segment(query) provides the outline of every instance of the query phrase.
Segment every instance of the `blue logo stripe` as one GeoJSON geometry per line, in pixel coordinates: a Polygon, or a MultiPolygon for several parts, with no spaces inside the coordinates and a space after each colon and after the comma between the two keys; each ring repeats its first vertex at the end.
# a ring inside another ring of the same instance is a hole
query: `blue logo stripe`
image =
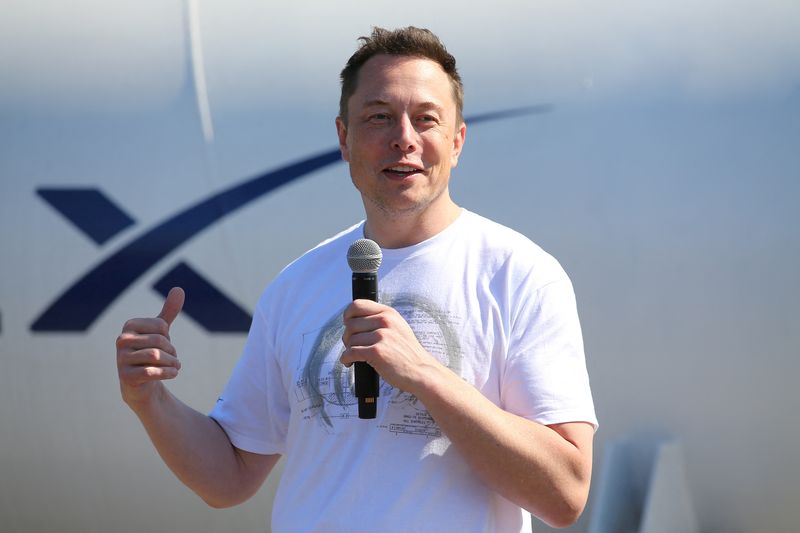
{"type": "Polygon", "coordinates": [[[157,291],[165,298],[171,288],[177,286],[182,287],[186,293],[186,298],[183,309],[185,313],[207,331],[214,333],[245,333],[249,330],[252,318],[248,313],[222,293],[218,288],[185,263],[181,262],[159,279],[153,287],[157,291]]]}
{"type": "Polygon", "coordinates": [[[100,191],[94,188],[80,189],[38,188],[37,194],[97,244],[101,245],[125,229],[134,224],[134,220],[100,191]]]}
{"type": "Polygon", "coordinates": [[[32,331],[85,331],[104,310],[126,289],[150,268],[169,253],[201,231],[248,203],[273,190],[297,178],[341,160],[340,150],[335,149],[262,175],[214,195],[181,212],[140,236],[99,264],[63,293],[31,326],[32,331]]]}
{"type": "Polygon", "coordinates": [[[470,125],[482,122],[523,116],[533,114],[543,114],[553,111],[553,105],[549,104],[541,104],[535,105],[496,111],[471,116],[465,119],[466,123],[470,125]]]}

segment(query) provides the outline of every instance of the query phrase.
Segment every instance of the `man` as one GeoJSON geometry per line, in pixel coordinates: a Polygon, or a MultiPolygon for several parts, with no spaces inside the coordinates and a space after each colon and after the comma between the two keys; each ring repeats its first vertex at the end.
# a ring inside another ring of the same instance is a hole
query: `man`
{"type": "Polygon", "coordinates": [[[391,32],[377,28],[342,70],[342,97],[336,125],[342,154],[365,206],[366,220],[315,247],[286,268],[267,289],[257,305],[245,349],[229,383],[209,417],[182,405],[161,383],[176,376],[180,367],[168,328],[183,306],[182,290],[171,291],[158,318],[129,320],[117,342],[118,364],[123,398],[139,417],[166,464],[212,507],[238,505],[257,491],[281,455],[287,459],[273,510],[273,531],[529,531],[529,511],[555,527],[574,523],[585,505],[590,480],[593,432],[596,428],[572,286],[557,262],[521,235],[458,207],[450,197],[448,183],[464,144],[466,128],[462,118],[462,88],[454,60],[430,31],[408,28],[391,32]],[[346,252],[352,242],[364,236],[377,242],[383,250],[380,302],[351,301],[346,252]],[[382,377],[377,419],[357,420],[349,367],[364,360],[382,377]]]}

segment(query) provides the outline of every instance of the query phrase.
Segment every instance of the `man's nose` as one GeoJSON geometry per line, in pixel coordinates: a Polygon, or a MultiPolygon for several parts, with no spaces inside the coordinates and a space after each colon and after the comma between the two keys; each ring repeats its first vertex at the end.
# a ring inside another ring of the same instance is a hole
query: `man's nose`
{"type": "Polygon", "coordinates": [[[401,115],[392,131],[392,139],[391,143],[393,148],[397,149],[404,153],[409,153],[415,151],[419,145],[418,134],[410,117],[406,115],[401,115]]]}

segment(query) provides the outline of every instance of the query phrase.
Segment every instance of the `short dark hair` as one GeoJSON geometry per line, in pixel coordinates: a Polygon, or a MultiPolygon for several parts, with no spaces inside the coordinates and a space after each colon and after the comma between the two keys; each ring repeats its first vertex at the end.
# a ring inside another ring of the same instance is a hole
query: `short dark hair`
{"type": "Polygon", "coordinates": [[[358,49],[349,59],[340,76],[342,83],[339,110],[340,119],[347,125],[348,101],[357,89],[358,75],[360,68],[372,57],[380,54],[415,57],[429,59],[439,64],[450,79],[457,113],[457,120],[459,124],[463,121],[463,84],[456,67],[456,60],[448,51],[436,35],[429,30],[411,26],[394,30],[388,30],[374,26],[371,36],[363,36],[358,39],[363,42],[358,49]]]}

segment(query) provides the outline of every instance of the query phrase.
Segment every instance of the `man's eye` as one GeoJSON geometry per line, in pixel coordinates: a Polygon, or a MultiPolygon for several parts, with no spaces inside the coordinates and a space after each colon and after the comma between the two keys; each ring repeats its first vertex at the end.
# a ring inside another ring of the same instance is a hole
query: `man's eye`
{"type": "Polygon", "coordinates": [[[420,116],[418,120],[423,123],[430,124],[430,123],[434,123],[436,122],[436,118],[432,116],[428,115],[422,115],[424,116],[420,116]]]}
{"type": "Polygon", "coordinates": [[[370,120],[375,121],[381,122],[389,120],[389,115],[385,113],[377,113],[370,116],[370,120]]]}

